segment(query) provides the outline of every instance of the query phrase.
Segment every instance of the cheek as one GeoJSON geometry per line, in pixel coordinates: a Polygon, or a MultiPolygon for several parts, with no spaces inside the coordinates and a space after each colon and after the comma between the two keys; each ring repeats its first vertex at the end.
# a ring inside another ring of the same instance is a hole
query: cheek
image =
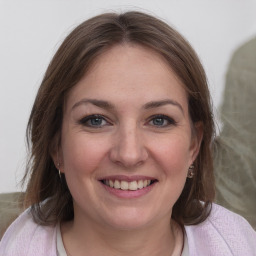
{"type": "Polygon", "coordinates": [[[93,137],[84,136],[77,134],[73,134],[73,136],[68,136],[66,133],[65,138],[62,144],[63,156],[63,161],[65,172],[70,172],[79,174],[80,173],[89,173],[95,170],[97,167],[103,160],[106,155],[107,150],[106,145],[102,140],[93,138],[93,137]]]}
{"type": "Polygon", "coordinates": [[[155,157],[157,157],[158,161],[158,163],[162,165],[162,167],[165,171],[166,176],[167,175],[173,175],[182,176],[186,175],[188,166],[189,166],[190,160],[190,145],[189,141],[190,140],[185,137],[177,137],[173,137],[162,141],[155,152],[155,157]]]}

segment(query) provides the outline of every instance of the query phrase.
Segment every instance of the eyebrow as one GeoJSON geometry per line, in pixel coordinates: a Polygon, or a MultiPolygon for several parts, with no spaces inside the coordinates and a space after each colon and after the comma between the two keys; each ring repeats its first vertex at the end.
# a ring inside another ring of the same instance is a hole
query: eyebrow
{"type": "Polygon", "coordinates": [[[72,110],[77,107],[83,104],[91,103],[92,104],[98,107],[105,109],[114,109],[114,105],[113,105],[108,102],[103,100],[91,99],[83,99],[79,101],[73,105],[72,110]]]}
{"type": "MultiPolygon", "coordinates": [[[[91,99],[82,99],[73,105],[72,110],[80,105],[89,103],[101,108],[109,110],[111,110],[115,108],[115,106],[107,101],[103,100],[91,99]]],[[[184,111],[181,105],[176,101],[169,99],[163,99],[165,100],[153,101],[149,102],[144,105],[143,106],[144,109],[151,109],[156,108],[170,104],[171,105],[178,107],[182,112],[184,115],[184,111]]]]}
{"type": "Polygon", "coordinates": [[[181,105],[182,104],[180,104],[176,101],[169,99],[164,99],[166,100],[154,101],[144,104],[146,105],[142,106],[146,109],[150,109],[159,107],[164,106],[169,104],[177,107],[181,110],[184,115],[184,111],[181,105]]]}

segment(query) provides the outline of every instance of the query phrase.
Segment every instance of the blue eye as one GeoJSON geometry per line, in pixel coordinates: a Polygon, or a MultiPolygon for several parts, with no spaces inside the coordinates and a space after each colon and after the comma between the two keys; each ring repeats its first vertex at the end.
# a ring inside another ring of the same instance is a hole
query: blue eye
{"type": "Polygon", "coordinates": [[[84,126],[96,128],[100,128],[106,125],[108,125],[108,123],[103,116],[99,115],[91,115],[86,117],[85,117],[80,120],[79,123],[83,125],[84,126]]]}
{"type": "Polygon", "coordinates": [[[154,125],[159,126],[165,125],[167,122],[164,118],[154,118],[152,121],[154,125]]]}
{"type": "Polygon", "coordinates": [[[166,127],[172,125],[176,125],[176,122],[171,118],[167,116],[163,115],[156,115],[152,117],[151,118],[149,122],[150,125],[158,127],[166,127]]]}

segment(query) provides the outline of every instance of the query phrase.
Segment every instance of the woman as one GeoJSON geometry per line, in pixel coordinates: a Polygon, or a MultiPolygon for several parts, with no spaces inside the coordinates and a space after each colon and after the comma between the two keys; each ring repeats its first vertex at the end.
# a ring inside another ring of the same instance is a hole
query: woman
{"type": "Polygon", "coordinates": [[[0,249],[0,255],[68,255],[72,256],[89,255],[226,255],[252,255],[256,250],[256,235],[247,222],[240,217],[212,203],[214,198],[214,189],[211,147],[214,131],[208,88],[204,71],[195,53],[186,41],[174,30],[160,20],[142,13],[130,12],[119,15],[115,14],[104,14],[86,21],[76,28],[65,40],[55,55],[46,72],[34,104],[28,126],[28,139],[31,139],[31,157],[26,175],[28,182],[25,203],[29,208],[16,220],[5,234],[0,249]]]}

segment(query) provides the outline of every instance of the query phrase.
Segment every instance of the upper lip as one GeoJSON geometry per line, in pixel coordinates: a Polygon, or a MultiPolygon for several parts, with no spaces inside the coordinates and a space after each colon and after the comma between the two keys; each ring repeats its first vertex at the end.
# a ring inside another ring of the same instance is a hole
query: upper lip
{"type": "Polygon", "coordinates": [[[130,182],[134,181],[145,180],[157,180],[156,178],[148,176],[136,175],[131,176],[121,175],[113,175],[109,176],[105,176],[98,179],[99,180],[117,180],[130,182]]]}

